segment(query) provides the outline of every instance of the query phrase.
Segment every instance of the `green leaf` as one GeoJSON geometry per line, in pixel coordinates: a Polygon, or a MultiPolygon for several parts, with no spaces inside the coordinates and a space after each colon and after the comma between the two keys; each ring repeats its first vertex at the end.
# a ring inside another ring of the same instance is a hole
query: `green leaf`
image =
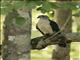
{"type": "Polygon", "coordinates": [[[63,3],[59,3],[58,5],[60,9],[69,9],[74,10],[79,8],[75,7],[79,4],[75,2],[65,2],[63,3]]]}
{"type": "Polygon", "coordinates": [[[36,7],[38,5],[33,1],[29,2],[27,2],[26,5],[27,8],[32,9],[36,7]]]}
{"type": "Polygon", "coordinates": [[[2,14],[6,14],[12,11],[13,8],[11,4],[6,5],[8,6],[2,7],[0,8],[1,12],[0,13],[2,14]]]}
{"type": "Polygon", "coordinates": [[[79,17],[80,15],[80,11],[72,15],[75,16],[79,17]]]}
{"type": "Polygon", "coordinates": [[[16,9],[25,7],[26,3],[27,2],[21,1],[14,1],[13,3],[13,7],[16,9]]]}
{"type": "Polygon", "coordinates": [[[38,11],[41,10],[42,7],[38,7],[37,9],[38,11]]]}
{"type": "Polygon", "coordinates": [[[42,6],[42,9],[46,11],[48,11],[52,10],[52,5],[48,2],[44,2],[42,6]]]}
{"type": "Polygon", "coordinates": [[[42,13],[49,12],[49,11],[53,11],[53,9],[55,9],[59,8],[56,3],[50,2],[44,2],[43,1],[42,6],[38,7],[37,10],[41,10],[42,13]]]}

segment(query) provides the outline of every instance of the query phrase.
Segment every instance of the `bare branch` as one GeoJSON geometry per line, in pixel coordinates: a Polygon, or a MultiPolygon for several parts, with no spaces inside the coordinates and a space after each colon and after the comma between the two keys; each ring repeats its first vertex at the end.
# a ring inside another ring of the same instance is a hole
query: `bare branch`
{"type": "Polygon", "coordinates": [[[31,43],[32,49],[42,49],[48,46],[48,45],[52,45],[60,43],[61,39],[63,39],[67,42],[65,43],[76,42],[80,42],[80,33],[69,33],[65,34],[62,34],[54,36],[54,35],[48,37],[46,36],[37,37],[31,40],[31,43]]]}
{"type": "Polygon", "coordinates": [[[67,39],[72,41],[73,42],[80,42],[80,33],[69,33],[65,34],[65,35],[67,39]]]}

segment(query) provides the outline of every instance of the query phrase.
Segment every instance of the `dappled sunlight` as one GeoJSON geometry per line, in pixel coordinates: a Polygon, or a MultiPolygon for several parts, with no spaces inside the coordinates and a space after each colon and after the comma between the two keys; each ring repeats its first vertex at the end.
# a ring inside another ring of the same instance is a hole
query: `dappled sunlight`
{"type": "Polygon", "coordinates": [[[2,44],[3,36],[3,24],[5,17],[5,15],[1,15],[0,18],[1,19],[0,22],[0,36],[1,34],[0,39],[0,44],[2,44]]]}

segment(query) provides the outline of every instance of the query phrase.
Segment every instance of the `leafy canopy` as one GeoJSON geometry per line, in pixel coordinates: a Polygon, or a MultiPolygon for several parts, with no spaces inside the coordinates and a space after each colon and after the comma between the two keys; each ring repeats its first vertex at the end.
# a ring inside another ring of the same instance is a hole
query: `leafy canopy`
{"type": "Polygon", "coordinates": [[[3,0],[0,2],[1,8],[0,6],[1,10],[1,14],[7,13],[11,11],[13,10],[11,9],[16,9],[24,7],[25,8],[32,9],[36,8],[36,10],[41,11],[43,13],[53,11],[53,9],[65,9],[78,10],[76,9],[80,10],[80,2],[62,2],[64,3],[60,2],[50,2],[47,0],[38,0],[40,1],[36,0],[16,0],[18,1],[14,0],[6,0],[8,1],[3,0]]]}

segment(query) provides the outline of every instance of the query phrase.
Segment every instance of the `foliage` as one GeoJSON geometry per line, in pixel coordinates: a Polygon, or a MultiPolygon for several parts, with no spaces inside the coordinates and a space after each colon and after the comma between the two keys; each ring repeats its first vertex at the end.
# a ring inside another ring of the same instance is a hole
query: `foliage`
{"type": "Polygon", "coordinates": [[[78,11],[74,14],[72,15],[75,16],[79,17],[80,15],[80,10],[78,11]]]}
{"type": "Polygon", "coordinates": [[[16,0],[18,1],[14,0],[6,0],[8,1],[3,0],[0,2],[1,8],[0,6],[2,15],[3,13],[7,13],[11,11],[13,10],[11,9],[16,9],[24,7],[25,8],[31,9],[38,8],[36,9],[44,13],[47,12],[53,11],[53,9],[72,9],[73,10],[80,9],[80,2],[65,2],[61,3],[57,2],[50,2],[47,0],[38,0],[40,1],[36,0],[16,0]],[[78,6],[78,7],[77,8],[77,6],[78,6]]]}

